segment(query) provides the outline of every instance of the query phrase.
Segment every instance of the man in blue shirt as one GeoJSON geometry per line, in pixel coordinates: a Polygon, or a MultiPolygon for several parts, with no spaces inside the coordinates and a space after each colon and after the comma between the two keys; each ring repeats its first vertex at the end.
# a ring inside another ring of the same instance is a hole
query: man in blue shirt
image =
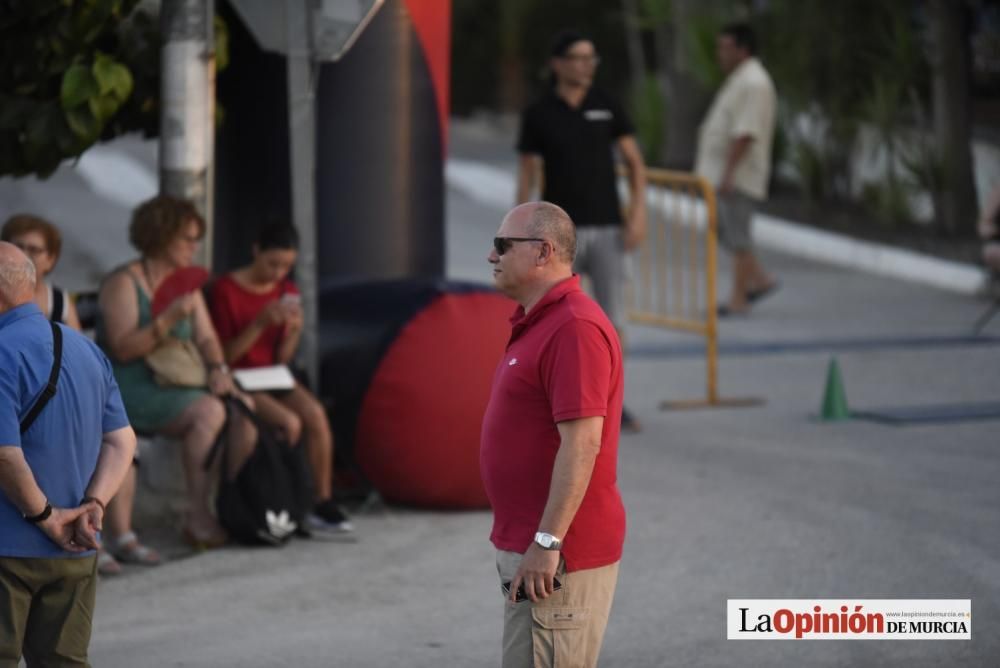
{"type": "Polygon", "coordinates": [[[136,443],[108,359],[88,338],[60,325],[62,352],[55,392],[22,434],[22,425],[50,381],[56,347],[55,331],[33,301],[36,276],[32,262],[14,245],[0,241],[0,665],[17,665],[22,653],[29,665],[86,665],[96,589],[96,556],[105,505],[118,489],[132,461],[136,443]]]}

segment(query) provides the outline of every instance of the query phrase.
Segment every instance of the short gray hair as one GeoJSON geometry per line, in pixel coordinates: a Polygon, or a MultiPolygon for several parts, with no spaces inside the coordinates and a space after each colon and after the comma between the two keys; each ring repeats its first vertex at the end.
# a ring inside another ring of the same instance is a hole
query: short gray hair
{"type": "Polygon", "coordinates": [[[32,292],[36,284],[36,270],[33,262],[25,255],[19,251],[15,253],[9,251],[0,255],[0,294],[6,302],[16,303],[25,292],[32,292]]]}
{"type": "Polygon", "coordinates": [[[568,264],[572,264],[576,254],[576,236],[575,225],[565,210],[554,204],[542,201],[534,209],[528,225],[528,232],[530,236],[548,239],[552,241],[556,247],[556,256],[568,264]]]}

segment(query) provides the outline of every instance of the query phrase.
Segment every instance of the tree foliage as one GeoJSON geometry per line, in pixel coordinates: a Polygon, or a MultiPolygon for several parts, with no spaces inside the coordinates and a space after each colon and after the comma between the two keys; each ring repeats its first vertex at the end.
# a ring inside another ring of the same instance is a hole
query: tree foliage
{"type": "Polygon", "coordinates": [[[897,186],[894,164],[897,135],[907,122],[911,123],[919,113],[914,104],[920,105],[928,99],[929,69],[915,20],[915,3],[908,0],[872,3],[867,0],[841,0],[833,4],[816,0],[774,0],[766,13],[753,18],[762,37],[763,57],[774,77],[782,101],[792,115],[804,112],[813,118],[824,136],[793,137],[794,153],[810,157],[797,163],[810,168],[800,175],[810,195],[849,197],[852,191],[851,152],[861,125],[873,126],[889,156],[889,180],[897,186]]]}
{"type": "MultiPolygon", "coordinates": [[[[158,17],[143,10],[138,0],[0,0],[0,175],[50,175],[64,159],[76,157],[96,142],[134,131],[155,137],[159,129],[160,57],[161,42],[158,17]]],[[[228,38],[225,24],[216,16],[216,68],[221,71],[228,62],[228,38]]]]}
{"type": "Polygon", "coordinates": [[[506,111],[516,111],[545,88],[546,69],[551,38],[560,29],[575,28],[594,39],[602,61],[597,73],[598,84],[623,100],[628,93],[627,60],[623,19],[617,2],[606,0],[505,0],[454,0],[452,4],[452,105],[455,113],[466,114],[481,108],[496,108],[506,111]],[[507,78],[517,78],[517,87],[511,84],[507,78]]]}
{"type": "Polygon", "coordinates": [[[36,0],[32,2],[0,0],[0,116],[0,174],[23,175],[33,173],[47,176],[66,158],[76,156],[101,138],[135,96],[137,85],[128,59],[138,54],[126,48],[119,29],[136,4],[138,0],[36,0]]]}

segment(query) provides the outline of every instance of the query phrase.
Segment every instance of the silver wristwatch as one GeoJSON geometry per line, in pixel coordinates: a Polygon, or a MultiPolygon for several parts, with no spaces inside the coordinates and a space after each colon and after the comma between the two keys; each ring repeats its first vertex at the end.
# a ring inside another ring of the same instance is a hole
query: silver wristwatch
{"type": "Polygon", "coordinates": [[[534,543],[545,550],[556,551],[560,550],[562,543],[560,539],[548,533],[542,532],[537,532],[534,537],[534,543]]]}

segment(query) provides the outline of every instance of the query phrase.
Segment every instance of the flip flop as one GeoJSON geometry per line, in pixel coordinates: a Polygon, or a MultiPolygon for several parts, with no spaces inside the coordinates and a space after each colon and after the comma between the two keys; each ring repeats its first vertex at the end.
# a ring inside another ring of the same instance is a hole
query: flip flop
{"type": "Polygon", "coordinates": [[[737,311],[730,309],[730,307],[726,305],[719,305],[717,308],[717,313],[718,317],[725,318],[733,316],[745,316],[749,313],[749,309],[745,310],[737,311]]]}
{"type": "Polygon", "coordinates": [[[779,281],[774,281],[772,284],[762,289],[754,291],[747,291],[746,298],[749,303],[755,303],[771,295],[779,289],[781,285],[779,281]]]}

